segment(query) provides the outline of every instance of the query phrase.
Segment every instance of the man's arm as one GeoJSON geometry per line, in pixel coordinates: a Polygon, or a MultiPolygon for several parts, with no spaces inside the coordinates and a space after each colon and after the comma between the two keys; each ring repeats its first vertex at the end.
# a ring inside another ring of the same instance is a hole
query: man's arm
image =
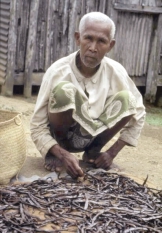
{"type": "Polygon", "coordinates": [[[52,73],[50,68],[45,74],[43,78],[42,82],[37,99],[33,115],[30,124],[31,137],[37,148],[43,157],[47,154],[48,150],[53,146],[57,144],[56,140],[51,136],[49,127],[48,112],[48,104],[49,98],[52,82],[53,71],[52,73]]]}
{"type": "Polygon", "coordinates": [[[105,152],[100,152],[98,155],[98,157],[94,162],[96,166],[96,167],[100,167],[104,169],[105,169],[109,168],[113,161],[113,160],[124,146],[128,145],[129,144],[119,139],[105,152]]]}
{"type": "Polygon", "coordinates": [[[66,170],[66,171],[71,177],[76,178],[80,176],[83,176],[83,172],[79,165],[79,162],[77,158],[72,154],[67,151],[57,144],[58,145],[55,145],[49,150],[51,154],[55,155],[63,164],[66,170]]]}
{"type": "Polygon", "coordinates": [[[52,85],[52,75],[55,73],[50,71],[47,71],[43,79],[38,96],[33,116],[32,117],[30,126],[31,134],[32,139],[41,155],[45,158],[46,154],[49,152],[54,156],[55,156],[61,161],[65,168],[68,174],[75,178],[83,175],[83,172],[79,166],[79,163],[76,157],[65,150],[59,146],[57,141],[51,136],[49,124],[48,107],[50,95],[50,93],[52,85]]]}
{"type": "Polygon", "coordinates": [[[144,108],[142,97],[132,81],[129,78],[128,83],[130,82],[130,84],[125,87],[126,90],[130,86],[130,88],[136,99],[136,114],[135,114],[129,119],[127,119],[127,123],[125,120],[117,123],[115,127],[109,129],[97,136],[89,147],[84,154],[84,159],[95,163],[97,167],[105,168],[105,169],[109,167],[111,164],[113,160],[125,145],[132,146],[137,146],[138,139],[139,137],[144,124],[145,116],[145,106],[144,108]],[[111,140],[117,132],[120,132],[120,136],[118,140],[106,151],[104,152],[100,152],[104,145],[111,140]]]}

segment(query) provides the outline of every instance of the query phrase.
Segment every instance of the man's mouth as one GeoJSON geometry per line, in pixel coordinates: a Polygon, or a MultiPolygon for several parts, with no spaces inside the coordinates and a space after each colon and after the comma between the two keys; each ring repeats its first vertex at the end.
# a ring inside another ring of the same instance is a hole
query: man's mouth
{"type": "Polygon", "coordinates": [[[89,59],[92,60],[96,60],[96,57],[92,56],[85,56],[89,59]]]}

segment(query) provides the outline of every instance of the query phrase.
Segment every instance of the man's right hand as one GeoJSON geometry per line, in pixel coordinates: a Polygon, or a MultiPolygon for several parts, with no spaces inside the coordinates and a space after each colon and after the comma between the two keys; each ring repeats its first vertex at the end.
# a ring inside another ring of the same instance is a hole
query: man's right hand
{"type": "Polygon", "coordinates": [[[64,155],[62,158],[63,163],[66,170],[69,175],[73,178],[75,178],[80,177],[84,175],[82,169],[80,168],[78,159],[73,155],[68,152],[69,153],[65,154],[64,155]]]}
{"type": "Polygon", "coordinates": [[[58,145],[54,145],[50,150],[50,154],[51,153],[57,157],[63,164],[65,168],[67,173],[73,178],[75,178],[83,176],[84,174],[82,170],[79,165],[79,161],[74,155],[69,153],[69,152],[62,148],[57,144],[58,145]]]}

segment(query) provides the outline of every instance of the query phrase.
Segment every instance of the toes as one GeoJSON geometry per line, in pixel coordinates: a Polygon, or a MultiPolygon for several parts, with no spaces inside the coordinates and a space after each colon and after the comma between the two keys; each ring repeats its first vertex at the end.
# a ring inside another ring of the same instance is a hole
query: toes
{"type": "Polygon", "coordinates": [[[61,172],[62,171],[62,167],[56,167],[55,171],[57,172],[61,172]]]}
{"type": "Polygon", "coordinates": [[[56,169],[50,164],[45,164],[44,167],[49,171],[54,171],[56,169]]]}
{"type": "Polygon", "coordinates": [[[52,172],[57,171],[55,172],[60,172],[62,169],[62,164],[60,160],[53,155],[52,154],[48,153],[45,158],[45,162],[44,167],[48,170],[52,172]]]}
{"type": "Polygon", "coordinates": [[[56,171],[55,167],[51,167],[50,171],[52,172],[56,171]]]}

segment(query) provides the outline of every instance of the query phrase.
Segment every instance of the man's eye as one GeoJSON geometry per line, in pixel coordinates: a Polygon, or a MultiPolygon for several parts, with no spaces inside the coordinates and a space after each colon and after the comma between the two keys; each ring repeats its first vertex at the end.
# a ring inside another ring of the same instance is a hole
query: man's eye
{"type": "Polygon", "coordinates": [[[100,38],[99,43],[106,43],[105,40],[101,39],[100,38]]]}
{"type": "Polygon", "coordinates": [[[89,36],[85,37],[86,40],[91,40],[93,39],[89,36]]]}

